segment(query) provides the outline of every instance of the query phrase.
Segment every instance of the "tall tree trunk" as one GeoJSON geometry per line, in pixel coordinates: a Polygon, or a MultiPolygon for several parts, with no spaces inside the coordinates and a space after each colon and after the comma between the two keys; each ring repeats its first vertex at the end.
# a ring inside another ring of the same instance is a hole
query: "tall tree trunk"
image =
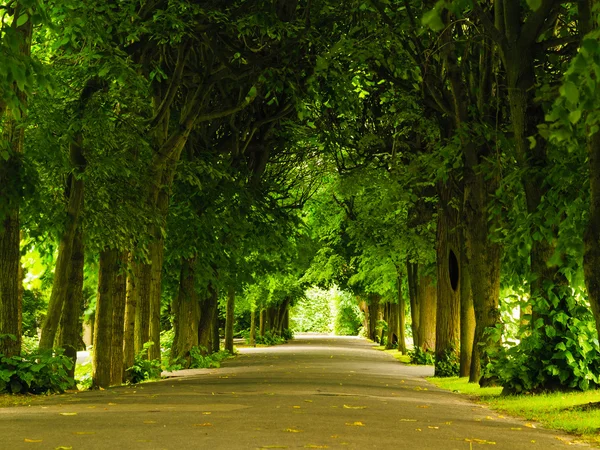
{"type": "MultiPolygon", "coordinates": [[[[47,314],[43,324],[39,346],[43,349],[49,349],[53,346],[60,321],[70,278],[69,273],[73,243],[80,220],[80,216],[84,205],[84,181],[81,177],[87,166],[87,162],[84,152],[84,144],[83,127],[78,127],[79,131],[72,138],[69,147],[69,157],[73,172],[69,177],[65,195],[68,200],[65,218],[65,227],[59,243],[58,257],[55,265],[54,280],[48,306],[47,314]]],[[[79,97],[79,102],[74,118],[79,123],[83,118],[87,104],[94,94],[103,88],[104,84],[95,78],[88,80],[79,97]]]]}
{"type": "Polygon", "coordinates": [[[220,337],[219,330],[220,326],[219,325],[219,309],[220,308],[216,307],[214,313],[212,323],[212,332],[211,349],[212,353],[216,353],[220,351],[220,337]]]}
{"type": "Polygon", "coordinates": [[[136,306],[135,311],[135,333],[134,350],[135,354],[141,353],[145,345],[150,339],[149,333],[150,327],[150,291],[152,283],[152,265],[144,263],[139,263],[134,266],[135,272],[134,271],[135,288],[133,292],[136,306]]]}
{"type": "Polygon", "coordinates": [[[597,132],[588,137],[587,149],[588,153],[590,185],[590,216],[588,225],[584,237],[584,271],[586,286],[588,292],[589,300],[596,324],[596,328],[600,337],[600,132],[597,132]]]}
{"type": "MultiPolygon", "coordinates": [[[[9,108],[3,110],[4,114],[0,114],[2,138],[9,152],[9,159],[0,158],[0,226],[0,335],[11,335],[11,338],[0,338],[0,354],[7,356],[19,355],[21,350],[22,298],[20,271],[20,231],[19,206],[21,199],[21,162],[24,140],[24,130],[18,117],[24,117],[27,109],[27,95],[14,84],[14,93],[20,104],[20,112],[9,108]]],[[[15,26],[22,15],[31,14],[24,10],[24,6],[17,3],[14,10],[14,27],[19,44],[19,52],[21,56],[29,56],[31,50],[32,26],[31,19],[19,26],[15,26]]]]}
{"type": "Polygon", "coordinates": [[[464,239],[461,239],[461,259],[460,282],[460,303],[461,313],[460,324],[461,328],[460,345],[460,377],[467,377],[470,375],[473,345],[476,324],[472,293],[471,292],[470,267],[467,260],[464,239]]]}
{"type": "Polygon", "coordinates": [[[407,276],[409,295],[411,314],[411,328],[413,339],[413,344],[414,348],[421,347],[419,324],[420,326],[420,302],[418,298],[419,289],[418,288],[418,264],[407,261],[407,276]]]}
{"type": "Polygon", "coordinates": [[[200,316],[199,301],[196,289],[196,258],[183,259],[181,268],[179,292],[173,303],[174,324],[175,332],[171,353],[171,362],[178,360],[185,363],[185,367],[189,367],[191,360],[191,348],[198,345],[198,331],[200,316]]]}
{"type": "Polygon", "coordinates": [[[211,348],[210,343],[213,330],[213,323],[216,317],[218,300],[218,289],[211,283],[208,288],[208,293],[205,298],[201,303],[200,320],[198,328],[199,338],[199,347],[201,347],[202,351],[210,352],[211,348]]]}
{"type": "Polygon", "coordinates": [[[397,280],[398,309],[398,349],[403,355],[407,354],[406,341],[405,320],[406,322],[405,313],[405,299],[402,290],[402,279],[400,275],[398,275],[397,280]]]}
{"type": "Polygon", "coordinates": [[[388,323],[386,342],[386,348],[390,349],[394,348],[397,344],[398,332],[398,304],[396,303],[388,302],[387,305],[388,310],[388,314],[387,325],[388,323]]]}
{"type": "Polygon", "coordinates": [[[379,338],[377,334],[377,321],[379,320],[380,296],[377,294],[369,294],[368,297],[369,319],[370,320],[369,327],[369,333],[370,331],[369,339],[375,342],[379,342],[379,338]]]}
{"type": "Polygon", "coordinates": [[[251,321],[250,328],[249,345],[254,346],[256,345],[256,313],[255,308],[251,308],[251,321]]]}
{"type": "Polygon", "coordinates": [[[57,341],[59,347],[64,348],[65,355],[71,359],[73,363],[73,367],[69,371],[69,376],[74,377],[77,354],[81,342],[82,324],[83,285],[84,277],[84,261],[85,257],[83,236],[80,225],[75,234],[71,256],[68,285],[66,296],[61,316],[60,329],[57,341]]]}
{"type": "Polygon", "coordinates": [[[115,285],[112,305],[113,309],[111,341],[111,357],[110,380],[110,385],[118,385],[122,384],[125,376],[124,359],[124,331],[126,299],[126,290],[127,278],[126,274],[127,254],[126,252],[119,251],[117,255],[117,271],[114,275],[115,279],[115,285]]]}
{"type": "Polygon", "coordinates": [[[123,363],[125,371],[125,378],[127,378],[127,369],[133,366],[135,357],[135,328],[136,306],[138,297],[137,290],[137,277],[139,274],[139,264],[133,260],[130,254],[130,264],[128,272],[126,288],[126,299],[124,325],[123,348],[123,363]]]}
{"type": "Polygon", "coordinates": [[[261,337],[264,337],[265,333],[266,323],[266,310],[263,308],[260,309],[259,324],[259,333],[261,337]]]}
{"type": "Polygon", "coordinates": [[[94,387],[100,387],[104,388],[110,386],[111,376],[111,361],[112,353],[111,348],[112,342],[113,320],[113,301],[116,291],[116,275],[119,269],[119,251],[112,249],[108,250],[103,250],[100,254],[97,303],[96,307],[93,360],[92,383],[94,387]]]}
{"type": "Polygon", "coordinates": [[[226,310],[225,338],[225,350],[232,354],[233,354],[233,336],[235,316],[235,289],[233,286],[229,286],[228,292],[226,310]]]}
{"type": "Polygon", "coordinates": [[[436,318],[436,287],[431,276],[427,276],[419,275],[418,295],[420,312],[419,313],[419,339],[421,350],[435,350],[436,318]]]}
{"type": "Polygon", "coordinates": [[[436,366],[435,370],[436,376],[447,376],[452,375],[440,370],[446,370],[448,359],[458,359],[460,336],[460,243],[458,225],[458,212],[451,206],[454,202],[450,182],[438,188],[440,206],[438,210],[437,236],[436,243],[437,291],[436,326],[436,338],[435,342],[436,358],[436,366]]]}
{"type": "Polygon", "coordinates": [[[154,343],[149,348],[149,360],[160,359],[160,324],[161,310],[162,278],[162,272],[164,257],[164,238],[161,236],[155,238],[155,241],[150,245],[151,253],[151,278],[149,310],[149,340],[154,343]]]}

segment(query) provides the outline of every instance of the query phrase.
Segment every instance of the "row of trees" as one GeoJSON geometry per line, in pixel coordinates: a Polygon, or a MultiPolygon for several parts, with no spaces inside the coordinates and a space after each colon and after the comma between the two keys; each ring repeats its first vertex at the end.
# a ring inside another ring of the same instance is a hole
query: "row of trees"
{"type": "Polygon", "coordinates": [[[414,344],[423,351],[435,349],[437,374],[468,373],[472,381],[496,379],[510,390],[597,386],[599,312],[597,258],[600,253],[597,108],[598,12],[593,1],[566,2],[458,1],[437,3],[389,0],[331,2],[324,0],[209,1],[201,6],[191,1],[60,2],[2,1],[1,51],[6,60],[0,79],[3,146],[0,150],[0,354],[20,353],[22,282],[19,254],[35,249],[47,255],[55,271],[39,347],[64,347],[74,358],[84,288],[95,290],[94,384],[101,386],[123,382],[124,371],[149,341],[148,359],[160,358],[160,328],[175,326],[172,357],[187,362],[193,347],[208,348],[216,328],[218,298],[226,303],[225,347],[232,351],[236,294],[250,313],[254,337],[257,322],[283,334],[289,308],[309,284],[336,285],[352,290],[365,314],[365,328],[373,339],[384,311],[389,340],[405,351],[405,324],[409,313],[414,344]],[[519,305],[518,331],[504,325],[519,305]]]}

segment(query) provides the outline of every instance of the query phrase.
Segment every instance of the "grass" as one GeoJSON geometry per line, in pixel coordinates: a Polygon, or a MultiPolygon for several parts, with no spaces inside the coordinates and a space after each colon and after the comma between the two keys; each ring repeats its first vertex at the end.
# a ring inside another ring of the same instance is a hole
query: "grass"
{"type": "Polygon", "coordinates": [[[411,365],[411,361],[409,356],[401,354],[397,349],[386,349],[385,346],[375,346],[375,349],[382,351],[391,355],[399,361],[405,364],[411,365]]]}
{"type": "Polygon", "coordinates": [[[596,445],[600,445],[600,390],[583,392],[562,392],[531,395],[517,395],[513,396],[501,395],[502,387],[494,387],[480,388],[476,383],[468,383],[468,378],[439,378],[431,377],[429,381],[441,388],[467,395],[497,411],[519,417],[527,420],[540,422],[544,427],[568,432],[581,436],[585,441],[596,445]]]}
{"type": "Polygon", "coordinates": [[[26,395],[16,394],[0,394],[0,408],[17,406],[21,406],[30,405],[33,399],[37,399],[41,396],[26,395]]]}

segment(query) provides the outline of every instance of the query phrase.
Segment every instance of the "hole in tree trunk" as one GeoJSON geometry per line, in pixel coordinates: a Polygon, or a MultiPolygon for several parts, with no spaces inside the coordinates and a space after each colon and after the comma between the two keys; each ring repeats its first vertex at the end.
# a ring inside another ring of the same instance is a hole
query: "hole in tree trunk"
{"type": "Polygon", "coordinates": [[[450,283],[453,290],[456,291],[458,287],[459,277],[459,266],[457,258],[454,252],[450,249],[449,256],[448,266],[450,283]]]}

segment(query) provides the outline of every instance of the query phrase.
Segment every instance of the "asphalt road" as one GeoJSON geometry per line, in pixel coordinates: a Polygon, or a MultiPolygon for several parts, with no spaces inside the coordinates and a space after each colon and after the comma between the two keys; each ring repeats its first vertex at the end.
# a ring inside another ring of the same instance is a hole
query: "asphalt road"
{"type": "Polygon", "coordinates": [[[568,437],[554,432],[530,427],[523,422],[496,414],[455,394],[439,390],[422,378],[431,374],[431,369],[402,365],[389,355],[374,349],[363,339],[322,336],[301,336],[290,343],[276,347],[243,349],[239,357],[225,362],[220,369],[181,372],[185,376],[146,384],[51,397],[34,403],[30,406],[0,409],[0,449],[245,449],[268,448],[394,449],[470,449],[492,445],[497,449],[531,449],[563,448],[571,443],[568,437]]]}

